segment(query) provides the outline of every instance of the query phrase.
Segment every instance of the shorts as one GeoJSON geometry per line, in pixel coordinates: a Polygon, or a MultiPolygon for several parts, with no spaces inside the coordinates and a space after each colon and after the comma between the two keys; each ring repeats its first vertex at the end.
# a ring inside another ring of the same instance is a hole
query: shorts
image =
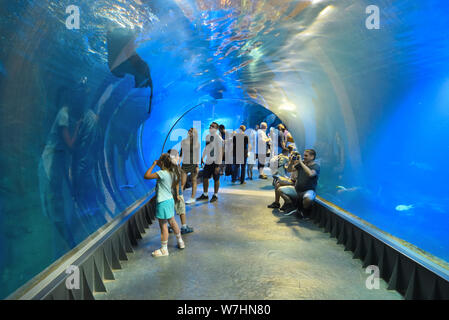
{"type": "Polygon", "coordinates": [[[279,193],[280,192],[287,196],[293,200],[297,200],[298,199],[298,195],[294,186],[283,186],[278,189],[279,193]]]}
{"type": "Polygon", "coordinates": [[[272,185],[276,187],[276,185],[279,185],[279,187],[284,186],[294,186],[295,184],[295,182],[291,179],[287,177],[275,175],[273,175],[273,181],[272,185]]]}
{"type": "Polygon", "coordinates": [[[307,198],[308,199],[311,201],[314,201],[316,197],[316,192],[313,190],[307,190],[303,192],[301,192],[299,193],[299,197],[303,199],[307,198]]]}
{"type": "Polygon", "coordinates": [[[316,196],[316,192],[313,190],[309,190],[302,192],[297,192],[294,186],[283,186],[278,189],[279,191],[293,200],[295,200],[307,198],[311,201],[314,201],[316,196]]]}
{"type": "Polygon", "coordinates": [[[184,199],[183,195],[180,195],[181,200],[179,201],[175,201],[175,210],[177,215],[181,215],[186,213],[186,208],[184,199]]]}
{"type": "Polygon", "coordinates": [[[259,154],[257,155],[258,161],[258,166],[259,170],[260,168],[264,168],[266,163],[267,156],[264,154],[259,154]]]}
{"type": "Polygon", "coordinates": [[[203,173],[203,179],[210,179],[212,176],[214,181],[218,181],[220,177],[220,174],[218,168],[221,166],[217,164],[212,163],[214,164],[207,164],[204,166],[203,173]]]}
{"type": "Polygon", "coordinates": [[[279,183],[280,186],[294,186],[295,184],[295,183],[292,179],[282,176],[277,176],[276,178],[276,182],[279,183]]]}
{"type": "Polygon", "coordinates": [[[185,164],[183,163],[181,167],[182,171],[186,174],[190,174],[189,173],[193,174],[197,173],[198,164],[185,164]]]}
{"type": "Polygon", "coordinates": [[[175,209],[174,204],[174,200],[173,198],[157,203],[156,206],[156,218],[161,219],[170,219],[175,216],[174,215],[175,209]]]}

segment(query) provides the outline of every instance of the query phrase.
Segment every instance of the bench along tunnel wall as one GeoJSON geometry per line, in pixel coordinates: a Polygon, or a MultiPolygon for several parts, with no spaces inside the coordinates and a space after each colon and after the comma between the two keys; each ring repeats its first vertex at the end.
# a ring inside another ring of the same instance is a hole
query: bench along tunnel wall
{"type": "MultiPolygon", "coordinates": [[[[449,249],[447,240],[449,201],[445,187],[449,174],[445,169],[448,160],[449,96],[449,22],[444,15],[449,5],[443,1],[379,1],[374,8],[369,0],[242,1],[160,0],[151,1],[81,0],[68,10],[73,1],[25,1],[1,3],[0,13],[0,297],[4,298],[119,216],[137,202],[150,195],[154,184],[142,180],[143,172],[160,153],[168,132],[182,115],[194,106],[240,108],[235,103],[264,107],[284,122],[292,133],[298,148],[315,148],[322,168],[318,191],[320,196],[397,238],[410,243],[441,266],[447,267],[449,249]]],[[[205,123],[211,120],[204,111],[198,120],[205,123]]]]}

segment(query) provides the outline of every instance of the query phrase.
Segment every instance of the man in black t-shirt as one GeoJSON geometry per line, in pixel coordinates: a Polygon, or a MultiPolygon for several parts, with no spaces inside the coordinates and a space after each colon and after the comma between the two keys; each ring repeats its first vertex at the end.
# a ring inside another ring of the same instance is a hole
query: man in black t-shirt
{"type": "Polygon", "coordinates": [[[298,154],[296,159],[292,159],[289,164],[288,171],[291,172],[296,169],[297,173],[297,177],[295,185],[295,190],[298,197],[297,200],[297,208],[286,213],[288,215],[298,212],[302,218],[308,217],[310,208],[316,196],[316,187],[320,172],[320,168],[319,164],[315,163],[316,153],[314,149],[308,149],[304,151],[304,159],[298,154]]]}
{"type": "Polygon", "coordinates": [[[218,132],[219,127],[216,122],[212,122],[209,128],[209,133],[206,137],[206,146],[203,152],[201,160],[201,166],[205,165],[204,166],[203,171],[203,193],[200,197],[195,200],[199,201],[208,200],[209,179],[213,176],[214,184],[214,193],[210,201],[211,202],[215,202],[218,198],[218,194],[220,183],[219,179],[220,177],[219,170],[222,162],[223,156],[223,140],[218,132]],[[206,162],[204,162],[204,158],[206,158],[206,162]]]}
{"type": "Polygon", "coordinates": [[[249,137],[245,134],[246,128],[244,125],[240,125],[239,132],[233,136],[232,147],[233,164],[232,181],[233,182],[237,181],[239,170],[240,172],[240,184],[245,184],[245,179],[246,167],[248,155],[249,145],[249,137]]]}
{"type": "Polygon", "coordinates": [[[282,154],[283,150],[283,149],[287,147],[287,139],[285,133],[284,133],[286,130],[285,126],[283,124],[279,124],[277,127],[278,131],[277,133],[278,137],[278,146],[277,144],[278,150],[278,154],[282,154]]]}

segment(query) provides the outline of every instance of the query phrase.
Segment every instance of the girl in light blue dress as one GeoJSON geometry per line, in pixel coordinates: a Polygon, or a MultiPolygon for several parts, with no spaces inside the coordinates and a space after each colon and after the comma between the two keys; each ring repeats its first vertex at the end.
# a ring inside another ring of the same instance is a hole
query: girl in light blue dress
{"type": "MultiPolygon", "coordinates": [[[[156,190],[156,217],[158,218],[161,231],[161,248],[151,252],[154,257],[168,256],[169,252],[167,247],[169,234],[167,222],[170,225],[174,232],[180,249],[184,249],[185,245],[182,239],[180,230],[174,217],[175,210],[175,206],[172,189],[179,190],[180,177],[168,153],[163,153],[159,159],[154,161],[152,165],[145,174],[144,179],[157,179],[156,190]],[[156,165],[162,169],[152,174],[153,170],[156,165]]],[[[178,198],[179,196],[178,191],[174,196],[178,198]]]]}

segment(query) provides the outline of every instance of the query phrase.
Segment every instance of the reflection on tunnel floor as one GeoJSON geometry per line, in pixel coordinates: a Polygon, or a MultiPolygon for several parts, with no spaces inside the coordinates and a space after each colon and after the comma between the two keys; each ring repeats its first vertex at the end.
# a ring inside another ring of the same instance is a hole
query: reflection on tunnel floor
{"type": "Polygon", "coordinates": [[[398,292],[386,290],[387,284],[381,279],[379,290],[368,290],[365,285],[367,275],[360,261],[352,259],[351,253],[345,252],[343,248],[311,222],[298,220],[293,216],[285,217],[276,210],[267,209],[266,205],[272,202],[273,192],[270,180],[252,180],[243,185],[224,182],[217,203],[199,202],[187,208],[188,224],[195,228],[195,232],[184,236],[186,250],[177,250],[175,238],[172,234],[169,239],[170,256],[156,259],[151,257],[151,252],[160,245],[159,231],[155,223],[151,226],[135,251],[124,264],[122,269],[114,273],[117,280],[106,282],[107,293],[97,293],[95,299],[315,299],[402,299],[398,292]]]}

